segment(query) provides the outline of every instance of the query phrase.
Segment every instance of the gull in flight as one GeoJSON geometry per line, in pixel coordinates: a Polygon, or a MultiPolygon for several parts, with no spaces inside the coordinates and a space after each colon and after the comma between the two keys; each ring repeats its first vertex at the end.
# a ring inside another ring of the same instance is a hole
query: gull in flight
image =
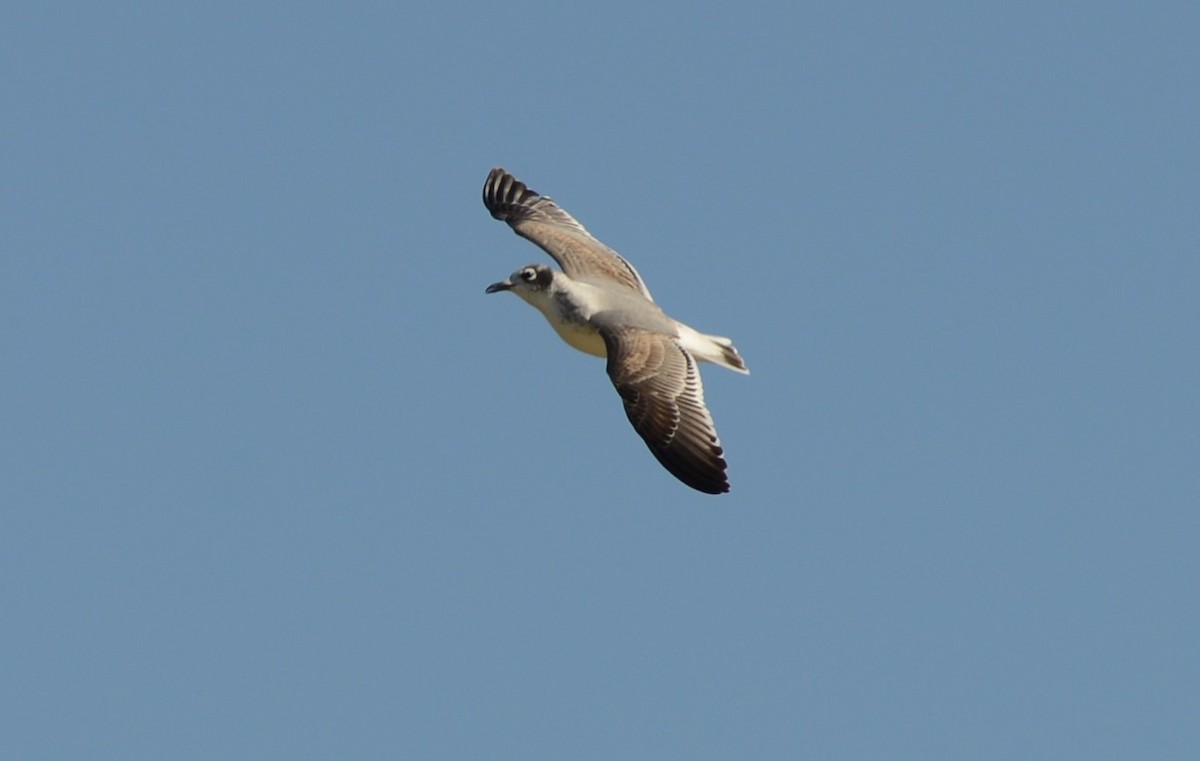
{"type": "Polygon", "coordinates": [[[490,171],[483,188],[483,203],[494,218],[505,222],[519,235],[538,245],[560,266],[561,272],[541,263],[520,268],[507,279],[486,287],[486,294],[510,291],[540,311],[564,342],[578,350],[607,359],[607,372],[622,401],[630,422],[659,462],[680,481],[701,492],[716,494],[730,491],[723,451],[711,416],[705,404],[698,361],[710,362],[744,374],[749,372],[730,339],[700,332],[666,315],[653,299],[641,276],[629,262],[597,239],[550,198],[537,193],[500,167],[490,171]]]}

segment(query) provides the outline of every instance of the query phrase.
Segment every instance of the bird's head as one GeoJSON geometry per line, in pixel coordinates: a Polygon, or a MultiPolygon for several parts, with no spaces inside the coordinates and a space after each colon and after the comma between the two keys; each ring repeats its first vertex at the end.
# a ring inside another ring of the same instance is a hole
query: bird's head
{"type": "Polygon", "coordinates": [[[484,291],[489,294],[504,291],[511,291],[526,301],[531,302],[546,294],[549,290],[554,277],[554,272],[549,266],[542,264],[530,264],[516,271],[507,279],[490,285],[484,291]]]}

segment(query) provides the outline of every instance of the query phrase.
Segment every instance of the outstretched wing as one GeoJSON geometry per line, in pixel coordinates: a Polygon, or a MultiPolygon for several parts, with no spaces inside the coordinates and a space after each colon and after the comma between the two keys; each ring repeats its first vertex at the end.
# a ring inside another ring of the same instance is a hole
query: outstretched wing
{"type": "Polygon", "coordinates": [[[630,263],[590,234],[580,223],[548,197],[540,195],[503,169],[494,167],[489,174],[483,188],[483,202],[494,218],[507,222],[517,234],[533,242],[547,252],[569,277],[576,279],[606,279],[639,293],[649,300],[654,301],[641,277],[630,263]]]}
{"type": "Polygon", "coordinates": [[[607,351],[607,371],[622,400],[630,422],[659,462],[682,482],[702,492],[717,494],[729,491],[725,460],[713,420],[705,405],[702,384],[696,360],[671,336],[622,326],[607,326],[600,329],[607,351]]]}

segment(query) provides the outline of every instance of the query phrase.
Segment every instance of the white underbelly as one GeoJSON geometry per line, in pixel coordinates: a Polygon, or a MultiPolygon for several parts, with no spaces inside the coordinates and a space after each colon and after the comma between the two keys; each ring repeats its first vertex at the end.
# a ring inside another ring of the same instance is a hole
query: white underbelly
{"type": "Polygon", "coordinates": [[[569,322],[564,322],[557,324],[552,324],[556,332],[567,344],[580,351],[591,355],[603,358],[607,356],[605,344],[599,333],[593,328],[585,324],[569,322]]]}

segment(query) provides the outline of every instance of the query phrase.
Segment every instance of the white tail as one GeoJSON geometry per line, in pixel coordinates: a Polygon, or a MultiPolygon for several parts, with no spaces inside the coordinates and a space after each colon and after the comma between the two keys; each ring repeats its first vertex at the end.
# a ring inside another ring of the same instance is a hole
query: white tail
{"type": "Polygon", "coordinates": [[[701,333],[683,324],[678,324],[679,340],[682,347],[694,356],[698,360],[713,363],[744,374],[750,374],[746,364],[734,346],[731,339],[725,337],[701,333]]]}

